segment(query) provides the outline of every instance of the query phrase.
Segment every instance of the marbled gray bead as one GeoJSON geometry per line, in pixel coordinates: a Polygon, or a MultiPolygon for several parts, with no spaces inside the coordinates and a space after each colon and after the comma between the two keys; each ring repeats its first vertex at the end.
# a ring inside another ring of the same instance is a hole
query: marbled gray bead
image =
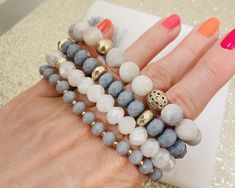
{"type": "Polygon", "coordinates": [[[117,146],[116,149],[117,152],[121,155],[126,155],[128,151],[130,148],[130,146],[128,142],[123,140],[124,141],[120,141],[117,146]]]}
{"type": "Polygon", "coordinates": [[[133,117],[136,117],[140,115],[144,110],[144,105],[142,101],[136,100],[134,101],[133,101],[128,105],[127,110],[129,115],[133,117]]]}
{"type": "Polygon", "coordinates": [[[99,79],[99,84],[105,88],[108,88],[109,86],[115,79],[112,73],[108,72],[106,73],[104,73],[99,79]]]}
{"type": "Polygon", "coordinates": [[[136,165],[143,159],[143,155],[141,151],[136,149],[134,150],[133,150],[131,154],[129,156],[129,160],[132,164],[136,165]]]}
{"type": "Polygon", "coordinates": [[[80,50],[75,54],[74,59],[74,61],[75,65],[80,66],[82,66],[84,61],[91,56],[89,54],[86,50],[80,50]]]}
{"type": "Polygon", "coordinates": [[[61,46],[61,50],[63,54],[64,52],[65,56],[67,53],[68,47],[73,44],[74,44],[74,42],[70,40],[65,41],[61,46]]]}
{"type": "Polygon", "coordinates": [[[59,74],[53,74],[49,76],[49,80],[48,80],[50,85],[55,86],[57,85],[57,83],[61,78],[59,74]]]}
{"type": "Polygon", "coordinates": [[[76,99],[76,95],[75,92],[71,91],[66,91],[68,92],[64,93],[63,98],[64,103],[71,103],[76,99]]]}
{"type": "Polygon", "coordinates": [[[92,130],[93,135],[97,136],[101,135],[104,130],[104,124],[101,122],[96,122],[92,127],[91,132],[92,130]]]}
{"type": "Polygon", "coordinates": [[[96,59],[94,58],[88,58],[84,61],[83,66],[82,68],[84,72],[86,75],[91,75],[92,71],[96,68],[97,64],[96,59]]]}
{"type": "Polygon", "coordinates": [[[103,141],[105,145],[110,146],[111,146],[116,139],[116,136],[114,132],[106,132],[103,137],[103,141]]]}
{"type": "Polygon", "coordinates": [[[108,93],[114,97],[117,97],[124,89],[124,85],[120,82],[122,81],[115,81],[112,83],[111,84],[108,88],[108,93]]]}
{"type": "Polygon", "coordinates": [[[154,118],[147,126],[147,128],[146,128],[149,135],[152,136],[156,136],[160,134],[160,132],[161,134],[164,128],[164,124],[160,119],[156,118],[154,118]]]}
{"type": "Polygon", "coordinates": [[[56,91],[59,93],[63,94],[65,92],[63,91],[69,90],[70,87],[68,82],[66,81],[61,81],[57,83],[56,87],[56,91]]]}
{"type": "Polygon", "coordinates": [[[91,124],[94,120],[95,122],[95,114],[92,112],[89,112],[85,113],[82,119],[84,124],[87,125],[91,124]]]}
{"type": "Polygon", "coordinates": [[[178,139],[177,139],[175,143],[175,144],[168,148],[168,150],[172,156],[174,156],[176,158],[180,158],[184,157],[184,156],[187,152],[186,145],[182,140],[178,139]]]}
{"type": "Polygon", "coordinates": [[[44,69],[49,68],[51,67],[47,64],[43,65],[41,65],[39,69],[39,70],[40,75],[44,75],[43,74],[44,69]]]}
{"type": "Polygon", "coordinates": [[[86,106],[84,102],[80,101],[74,104],[72,109],[73,113],[75,113],[77,115],[83,114],[81,113],[85,110],[86,106]]]}
{"type": "Polygon", "coordinates": [[[75,54],[80,50],[80,46],[76,44],[73,44],[69,46],[67,50],[67,57],[71,58],[69,59],[74,59],[75,54]]]}
{"type": "Polygon", "coordinates": [[[157,181],[161,179],[162,175],[162,171],[159,169],[154,167],[153,170],[154,171],[150,173],[149,178],[153,181],[157,181]]]}
{"type": "Polygon", "coordinates": [[[143,162],[143,166],[142,164],[139,168],[140,172],[144,174],[148,174],[151,173],[151,172],[153,168],[153,164],[151,160],[147,159],[146,158],[143,162]]]}
{"type": "Polygon", "coordinates": [[[171,146],[175,144],[177,137],[177,136],[174,130],[169,128],[168,128],[164,130],[162,134],[158,137],[158,141],[161,147],[162,147],[166,148],[171,146]]]}
{"type": "Polygon", "coordinates": [[[43,71],[43,77],[46,79],[48,79],[50,75],[52,75],[54,73],[54,69],[52,68],[45,68],[43,71]]]}
{"type": "Polygon", "coordinates": [[[124,107],[125,107],[129,104],[134,100],[134,93],[131,91],[124,91],[120,93],[117,100],[119,105],[119,106],[124,107]]]}

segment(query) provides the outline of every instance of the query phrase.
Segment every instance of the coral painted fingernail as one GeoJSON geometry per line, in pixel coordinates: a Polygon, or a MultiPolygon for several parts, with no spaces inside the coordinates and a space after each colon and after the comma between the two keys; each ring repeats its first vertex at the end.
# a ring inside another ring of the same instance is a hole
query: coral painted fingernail
{"type": "Polygon", "coordinates": [[[234,29],[226,35],[220,45],[221,45],[222,48],[226,49],[231,50],[235,48],[235,29],[234,29]]]}
{"type": "Polygon", "coordinates": [[[210,18],[203,23],[199,28],[198,30],[200,34],[201,34],[208,37],[212,36],[218,29],[220,24],[220,21],[216,18],[212,17],[214,18],[210,18]]]}
{"type": "Polygon", "coordinates": [[[112,39],[114,31],[114,27],[113,24],[110,19],[105,19],[103,20],[99,23],[98,23],[96,27],[101,31],[106,38],[112,39]]]}
{"type": "Polygon", "coordinates": [[[178,15],[174,14],[168,17],[162,22],[162,26],[169,30],[171,30],[180,24],[180,17],[178,15]]]}

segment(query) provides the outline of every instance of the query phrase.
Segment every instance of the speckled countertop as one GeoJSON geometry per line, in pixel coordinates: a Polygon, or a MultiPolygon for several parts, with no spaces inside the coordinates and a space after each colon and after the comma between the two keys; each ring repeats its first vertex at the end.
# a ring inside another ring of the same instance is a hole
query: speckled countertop
{"type": "MultiPolygon", "coordinates": [[[[38,81],[40,78],[38,74],[38,68],[44,61],[44,57],[46,52],[56,47],[55,42],[60,38],[64,37],[67,30],[70,24],[82,19],[89,7],[95,1],[91,0],[47,0],[43,3],[29,15],[22,20],[0,38],[0,106],[2,106],[8,101],[18,94],[38,81]]],[[[223,34],[235,26],[235,0],[147,0],[111,0],[107,1],[153,14],[163,17],[175,12],[181,15],[183,23],[193,25],[206,18],[212,16],[216,16],[221,19],[222,23],[221,30],[221,34],[223,34]]],[[[213,178],[211,182],[211,187],[222,188],[235,188],[235,105],[235,79],[230,81],[230,89],[228,97],[224,121],[221,132],[220,142],[218,147],[216,161],[213,178]]],[[[155,184],[155,185],[147,183],[144,187],[172,187],[169,185],[155,184]]]]}

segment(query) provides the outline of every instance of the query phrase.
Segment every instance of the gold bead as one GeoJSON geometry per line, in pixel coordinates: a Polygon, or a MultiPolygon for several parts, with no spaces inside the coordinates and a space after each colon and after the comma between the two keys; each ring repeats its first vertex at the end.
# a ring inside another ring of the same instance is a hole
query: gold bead
{"type": "Polygon", "coordinates": [[[137,164],[140,166],[142,166],[144,163],[142,160],[137,164]]]}
{"type": "Polygon", "coordinates": [[[73,41],[69,38],[66,38],[59,40],[57,44],[58,50],[61,51],[62,51],[62,45],[67,41],[73,41]]]}
{"type": "Polygon", "coordinates": [[[104,130],[101,134],[101,136],[104,136],[106,133],[104,130]]]}
{"type": "Polygon", "coordinates": [[[101,55],[106,55],[113,46],[113,45],[112,41],[108,39],[103,38],[101,39],[97,42],[95,47],[98,54],[101,55]]]}
{"type": "Polygon", "coordinates": [[[168,104],[168,100],[166,94],[160,90],[154,90],[150,92],[147,96],[147,103],[151,111],[156,112],[160,111],[168,104]]]}
{"type": "Polygon", "coordinates": [[[75,105],[76,103],[75,99],[73,102],[72,100],[72,104],[75,105]]]}
{"type": "Polygon", "coordinates": [[[67,61],[67,59],[63,57],[63,58],[58,59],[55,65],[55,68],[59,69],[61,64],[67,61]]]}
{"type": "Polygon", "coordinates": [[[107,73],[107,71],[106,67],[103,66],[99,66],[95,68],[92,72],[91,76],[93,80],[96,80],[100,78],[106,71],[107,73]]]}
{"type": "Polygon", "coordinates": [[[81,115],[84,116],[86,113],[84,110],[81,115]]]}
{"type": "Polygon", "coordinates": [[[94,120],[91,124],[91,126],[94,126],[96,123],[94,120]]]}
{"type": "Polygon", "coordinates": [[[137,125],[141,126],[145,126],[146,124],[152,120],[154,114],[153,113],[151,110],[146,110],[142,113],[141,114],[137,119],[137,125]]]}
{"type": "Polygon", "coordinates": [[[113,145],[115,148],[118,144],[118,142],[116,141],[115,142],[114,140],[113,145]]]}
{"type": "Polygon", "coordinates": [[[129,149],[127,153],[129,155],[133,152],[132,149],[129,149]]]}

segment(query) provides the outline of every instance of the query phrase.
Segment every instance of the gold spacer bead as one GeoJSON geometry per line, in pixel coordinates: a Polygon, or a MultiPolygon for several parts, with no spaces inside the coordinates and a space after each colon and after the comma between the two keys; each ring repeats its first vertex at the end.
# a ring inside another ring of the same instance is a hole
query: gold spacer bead
{"type": "Polygon", "coordinates": [[[145,162],[141,160],[138,164],[140,166],[142,166],[144,163],[145,162]]]}
{"type": "Polygon", "coordinates": [[[133,152],[132,149],[129,149],[127,153],[129,155],[133,152]]]}
{"type": "Polygon", "coordinates": [[[91,124],[91,126],[94,126],[96,123],[94,120],[91,124]]]}
{"type": "Polygon", "coordinates": [[[112,41],[108,39],[103,38],[101,39],[97,42],[95,47],[98,54],[103,56],[106,55],[113,46],[113,45],[112,41]]]}
{"type": "Polygon", "coordinates": [[[157,112],[162,110],[168,103],[168,100],[166,95],[163,91],[159,90],[154,90],[152,91],[148,94],[146,98],[148,106],[150,107],[148,108],[154,112],[157,112]]]}
{"type": "Polygon", "coordinates": [[[104,130],[101,134],[101,136],[104,136],[106,133],[104,130]]]}
{"type": "Polygon", "coordinates": [[[116,141],[115,142],[114,140],[113,145],[115,148],[118,144],[118,142],[116,141]]]}
{"type": "Polygon", "coordinates": [[[81,115],[84,116],[86,113],[84,110],[81,115]]]}
{"type": "Polygon", "coordinates": [[[150,110],[146,110],[142,113],[141,114],[137,119],[137,125],[142,126],[144,126],[151,121],[154,115],[152,111],[150,110]]]}
{"type": "Polygon", "coordinates": [[[92,72],[91,76],[93,80],[97,80],[98,79],[106,72],[107,72],[107,68],[103,66],[99,66],[95,68],[92,72]]]}
{"type": "Polygon", "coordinates": [[[61,64],[62,64],[68,60],[64,57],[59,59],[58,59],[55,65],[55,68],[59,69],[61,64]]]}
{"type": "Polygon", "coordinates": [[[64,90],[63,93],[69,92],[68,91],[68,90],[64,90]]]}
{"type": "Polygon", "coordinates": [[[73,40],[69,38],[65,38],[60,40],[59,40],[57,44],[57,47],[59,51],[62,51],[62,45],[67,41],[71,41],[73,40]]]}
{"type": "Polygon", "coordinates": [[[75,105],[76,103],[75,99],[73,102],[72,100],[72,104],[75,105]]]}

